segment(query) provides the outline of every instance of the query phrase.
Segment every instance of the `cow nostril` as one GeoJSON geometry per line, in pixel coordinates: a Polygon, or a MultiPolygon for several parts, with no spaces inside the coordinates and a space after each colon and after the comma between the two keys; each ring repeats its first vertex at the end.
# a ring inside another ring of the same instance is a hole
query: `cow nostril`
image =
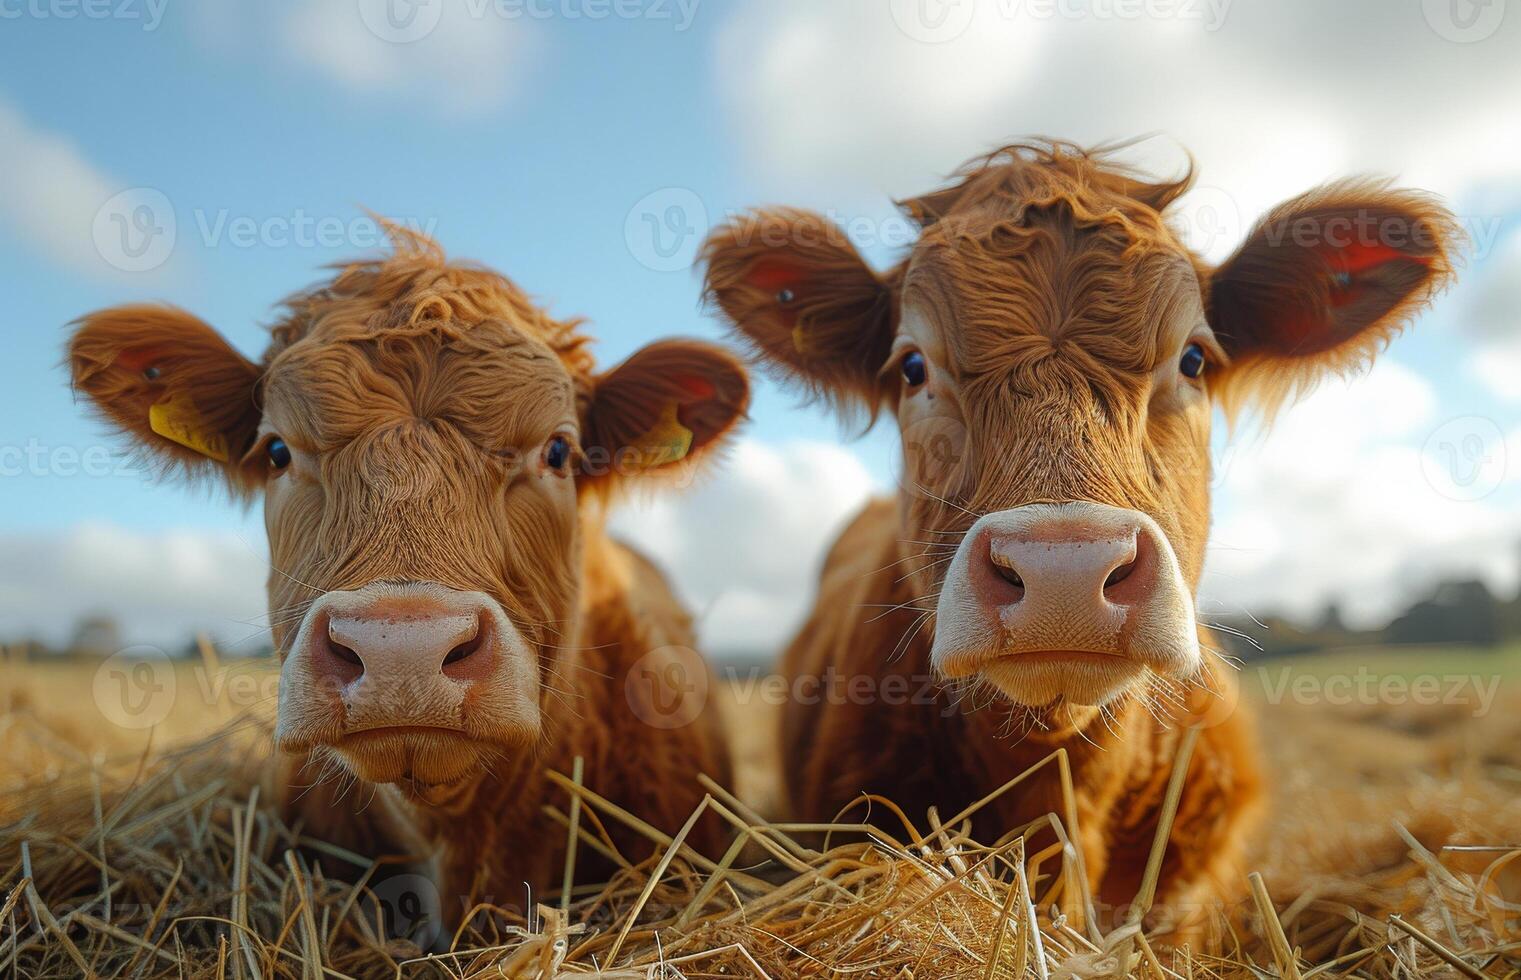
{"type": "Polygon", "coordinates": [[[1122,553],[1115,556],[1124,560],[1109,571],[1102,588],[1107,601],[1123,604],[1139,600],[1141,594],[1147,590],[1149,577],[1148,544],[1145,535],[1138,533],[1132,540],[1128,554],[1122,553]]]}
{"type": "Polygon", "coordinates": [[[364,669],[364,664],[360,656],[351,648],[337,641],[330,636],[327,643],[328,652],[342,666],[337,666],[335,672],[344,683],[350,683],[362,676],[364,669]]]}
{"type": "Polygon", "coordinates": [[[1122,582],[1130,576],[1137,564],[1137,560],[1133,559],[1113,569],[1109,574],[1104,583],[1104,589],[1108,589],[1122,582]]]}
{"type": "Polygon", "coordinates": [[[1024,588],[1024,582],[1021,576],[1014,568],[994,562],[994,568],[997,574],[1005,581],[1022,592],[1024,588]]]}
{"type": "Polygon", "coordinates": [[[332,652],[341,660],[354,666],[362,668],[363,664],[362,660],[354,650],[335,641],[330,640],[329,645],[332,652]]]}
{"type": "Polygon", "coordinates": [[[491,669],[491,658],[484,655],[492,641],[492,631],[489,621],[483,616],[478,620],[474,633],[451,649],[443,660],[441,670],[444,675],[459,681],[479,680],[491,669]]]}
{"type": "Polygon", "coordinates": [[[477,636],[452,648],[443,661],[443,666],[447,667],[469,657],[481,647],[481,638],[477,636]]]}

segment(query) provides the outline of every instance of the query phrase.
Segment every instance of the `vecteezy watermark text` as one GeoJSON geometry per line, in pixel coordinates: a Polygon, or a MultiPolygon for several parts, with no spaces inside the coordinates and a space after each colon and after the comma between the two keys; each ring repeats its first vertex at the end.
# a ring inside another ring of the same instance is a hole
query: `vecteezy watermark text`
{"type": "Polygon", "coordinates": [[[0,0],[0,20],[17,20],[24,19],[70,21],[77,20],[136,20],[142,22],[142,31],[155,31],[161,24],[169,0],[0,0]]]}
{"type": "Polygon", "coordinates": [[[1486,715],[1494,704],[1501,678],[1498,674],[1486,676],[1478,673],[1380,674],[1364,666],[1350,673],[1317,674],[1286,666],[1275,669],[1265,666],[1259,668],[1259,678],[1268,703],[1275,705],[1288,701],[1301,705],[1356,706],[1410,706],[1427,707],[1443,705],[1470,706],[1475,717],[1486,715]]]}
{"type": "Polygon", "coordinates": [[[432,34],[446,15],[478,21],[491,17],[506,21],[555,19],[568,21],[639,20],[671,23],[676,32],[688,31],[695,18],[700,0],[457,0],[356,0],[360,17],[368,30],[383,41],[395,44],[406,44],[421,41],[432,34]]]}
{"type": "Polygon", "coordinates": [[[129,454],[119,452],[106,445],[90,445],[83,448],[71,445],[49,445],[32,436],[23,444],[0,444],[0,478],[43,477],[131,478],[145,475],[129,454]]]}
{"type": "MultiPolygon", "coordinates": [[[[294,248],[370,250],[385,247],[390,241],[387,223],[365,214],[344,216],[315,214],[298,207],[288,212],[259,214],[237,213],[230,208],[192,208],[192,227],[202,248],[294,248]]],[[[173,254],[182,231],[178,210],[166,194],[154,188],[142,187],[121,191],[101,205],[94,218],[92,231],[97,253],[114,268],[129,273],[149,272],[163,266],[173,254]]],[[[434,238],[436,217],[402,217],[387,218],[390,226],[434,238]]]]}
{"type": "MultiPolygon", "coordinates": [[[[360,249],[380,248],[389,242],[385,227],[369,216],[358,216],[346,220],[333,216],[315,216],[298,207],[289,214],[264,216],[234,215],[226,208],[211,212],[201,209],[194,211],[197,228],[205,247],[218,247],[225,244],[235,248],[271,247],[326,248],[350,247],[360,249]]],[[[399,219],[397,225],[431,236],[437,220],[430,218],[417,220],[399,219]]]]}

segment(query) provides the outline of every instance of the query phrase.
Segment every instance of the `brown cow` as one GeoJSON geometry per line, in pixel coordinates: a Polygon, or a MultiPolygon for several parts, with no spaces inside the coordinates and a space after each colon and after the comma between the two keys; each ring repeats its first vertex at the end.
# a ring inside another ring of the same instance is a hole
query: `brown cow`
{"type": "MultiPolygon", "coordinates": [[[[814,611],[781,662],[796,691],[844,692],[790,703],[783,726],[791,805],[801,819],[828,818],[866,792],[885,795],[920,817],[933,804],[946,819],[1062,746],[1075,768],[1078,822],[1096,904],[1116,910],[1136,896],[1183,726],[1202,728],[1166,855],[1157,921],[1229,895],[1240,885],[1239,859],[1261,809],[1262,786],[1249,718],[1234,708],[1236,683],[1195,622],[1194,603],[1209,527],[1211,402],[1233,409],[1255,398],[1266,413],[1327,372],[1362,364],[1450,278],[1453,219],[1427,196],[1369,181],[1337,182],[1280,205],[1220,267],[1189,251],[1168,223],[1168,210],[1191,180],[1152,183],[1114,163],[1110,153],[1041,141],[1006,148],[968,165],[949,186],[904,204],[923,231],[906,258],[881,275],[866,266],[839,230],[812,212],[759,210],[715,232],[704,246],[709,294],[761,358],[813,393],[859,412],[894,411],[903,436],[905,478],[897,500],[872,503],[841,536],[827,558],[814,611]]],[[[1049,769],[976,814],[974,831],[986,842],[1062,806],[1056,769],[1049,769]]]]}
{"type": "MultiPolygon", "coordinates": [[[[310,834],[377,853],[433,848],[436,878],[447,909],[468,894],[506,904],[559,883],[566,831],[542,810],[567,798],[547,784],[543,766],[567,772],[583,756],[587,786],[671,833],[701,800],[695,772],[727,780],[728,756],[715,709],[702,710],[709,667],[695,652],[691,621],[656,568],[604,532],[606,504],[628,481],[677,476],[718,446],[747,409],[748,381],[741,363],[720,348],[683,339],[652,343],[612,370],[598,374],[578,321],[554,320],[505,277],[483,268],[447,262],[432,241],[396,230],[393,256],[346,266],[330,281],[292,297],[260,362],[244,358],[203,321],[173,307],[124,305],[82,318],[68,348],[73,380],[106,418],[168,467],[225,481],[241,497],[263,494],[271,557],[268,598],[274,640],[283,662],[275,740],[289,755],[285,782],[310,834]],[[343,795],[354,779],[380,788],[343,795]]],[[[650,845],[612,830],[625,856],[637,859],[650,845]]],[[[711,851],[719,827],[700,823],[692,843],[711,851]]],[[[578,864],[585,880],[607,871],[588,850],[578,864]]]]}

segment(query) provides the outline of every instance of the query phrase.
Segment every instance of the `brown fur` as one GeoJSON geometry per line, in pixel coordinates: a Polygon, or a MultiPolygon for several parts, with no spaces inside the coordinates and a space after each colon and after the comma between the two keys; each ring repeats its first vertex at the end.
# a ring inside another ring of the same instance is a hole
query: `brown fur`
{"type": "MultiPolygon", "coordinates": [[[[324,593],[384,581],[428,581],[496,599],[538,656],[542,724],[536,744],[484,749],[485,771],[442,793],[427,786],[353,787],[333,754],[321,748],[285,767],[290,805],[314,837],[348,844],[370,855],[436,851],[445,908],[456,918],[465,899],[517,904],[526,881],[537,894],[558,885],[566,832],[542,808],[568,802],[542,775],[546,765],[566,773],[583,757],[586,785],[668,832],[676,831],[702,798],[694,773],[729,780],[728,755],[716,707],[683,706],[695,720],[669,728],[645,720],[671,711],[641,678],[677,670],[704,690],[709,668],[696,652],[691,619],[654,566],[605,534],[606,506],[625,482],[684,471],[719,447],[746,409],[749,389],[743,367],[726,351],[693,341],[662,341],[599,375],[579,323],[553,320],[507,279],[486,269],[447,262],[432,241],[399,232],[395,255],[345,267],[329,282],[292,298],[259,365],[241,356],[204,323],[175,309],[144,306],[104,310],[80,320],[68,351],[74,383],[111,422],[164,462],[192,473],[221,476],[240,494],[264,493],[272,563],[268,587],[273,638],[283,658],[310,605],[324,593]],[[148,429],[148,408],[169,398],[188,400],[203,429],[224,439],[232,458],[219,464],[148,429]],[[686,460],[650,459],[639,444],[666,408],[694,434],[686,460]],[[542,464],[539,447],[564,430],[579,436],[573,473],[525,480],[518,475],[542,464]],[[272,471],[266,448],[277,433],[299,457],[287,471],[272,471]]],[[[649,842],[614,829],[612,839],[630,861],[644,858],[649,842]]],[[[717,822],[703,822],[691,842],[711,852],[721,835],[717,822]]],[[[590,881],[612,869],[583,848],[580,878],[590,881]]]]}
{"type": "MultiPolygon", "coordinates": [[[[931,675],[934,604],[952,548],[978,515],[1029,504],[1087,501],[1145,512],[1162,526],[1190,589],[1197,590],[1209,527],[1209,395],[1235,407],[1255,395],[1268,412],[1319,374],[1361,364],[1449,279],[1454,232],[1451,216],[1424,195],[1367,182],[1337,183],[1274,209],[1232,259],[1215,269],[1187,250],[1168,226],[1167,207],[1189,187],[1189,178],[1154,183],[1070,144],[1037,142],[1004,149],[970,164],[952,185],[904,205],[924,228],[909,256],[883,275],[868,268],[841,234],[815,215],[781,209],[757,212],[716,231],[705,245],[708,293],[762,359],[812,390],[874,413],[883,408],[900,413],[907,475],[897,501],[875,502],[844,532],[826,560],[815,610],[781,660],[789,678],[874,678],[876,695],[790,703],[784,723],[784,754],[792,807],[799,819],[825,819],[866,793],[882,794],[916,817],[933,804],[943,818],[992,791],[1060,745],[1074,761],[1079,821],[1092,888],[1111,912],[1135,897],[1181,729],[1191,722],[1202,730],[1166,855],[1156,917],[1186,926],[1203,905],[1241,896],[1239,858],[1261,810],[1262,789],[1251,721],[1236,705],[1235,681],[1217,656],[1185,684],[1151,676],[1126,698],[1097,708],[1057,701],[1042,708],[1017,707],[983,686],[948,687],[931,675]],[[928,419],[905,415],[897,354],[889,358],[909,307],[922,312],[932,339],[931,370],[945,373],[947,386],[928,419]],[[1344,249],[1270,234],[1273,224],[1305,218],[1325,233],[1327,218],[1373,214],[1420,243],[1387,249],[1383,238],[1344,249]],[[1212,361],[1202,385],[1187,384],[1175,367],[1185,340],[1201,343],[1212,361]],[[888,686],[924,696],[888,698],[888,686]]],[[[1054,768],[976,816],[976,836],[986,841],[1061,807],[1054,768]]]]}

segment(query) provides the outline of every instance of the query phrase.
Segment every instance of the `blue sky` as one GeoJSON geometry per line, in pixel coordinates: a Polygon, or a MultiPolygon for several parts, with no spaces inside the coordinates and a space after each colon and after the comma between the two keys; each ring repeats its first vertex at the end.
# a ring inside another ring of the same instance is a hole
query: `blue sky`
{"type": "MultiPolygon", "coordinates": [[[[1261,208],[1324,179],[1371,169],[1444,194],[1477,239],[1462,282],[1356,386],[1330,385],[1284,419],[1271,438],[1221,446],[1212,598],[1223,609],[1308,608],[1336,596],[1374,620],[1437,574],[1468,570],[1512,590],[1521,531],[1521,349],[1514,312],[1521,297],[1521,109],[1521,14],[1469,29],[1433,4],[1358,1],[1328,12],[1308,0],[1174,3],[1132,20],[1084,3],[1043,16],[1010,0],[698,2],[630,0],[601,20],[602,0],[425,0],[418,9],[438,23],[421,38],[388,41],[370,27],[387,0],[165,1],[158,21],[145,1],[110,0],[104,17],[69,16],[70,0],[0,2],[0,244],[11,374],[0,390],[0,443],[12,464],[0,481],[1,635],[51,634],[83,610],[112,609],[146,638],[198,626],[249,635],[261,608],[261,518],[203,490],[154,485],[114,464],[82,476],[68,454],[116,444],[72,402],[59,363],[66,323],[88,310],[129,300],[163,299],[196,311],[254,356],[278,298],[319,278],[323,265],[373,249],[362,207],[429,229],[451,253],[502,269],[558,314],[588,316],[608,363],[661,334],[722,336],[685,264],[706,225],[752,204],[799,203],[862,222],[867,254],[885,262],[896,225],[890,197],[925,189],[970,154],[1033,131],[1091,141],[1156,132],[1137,160],[1170,172],[1193,150],[1204,188],[1182,216],[1219,258],[1261,208]],[[139,202],[160,193],[176,229],[166,260],[145,272],[121,271],[108,255],[112,201],[139,202]],[[1482,496],[1461,472],[1449,486],[1430,467],[1443,451],[1473,457],[1482,496]],[[343,225],[336,241],[316,242],[318,222],[343,225]]],[[[666,562],[722,647],[764,647],[779,641],[806,601],[816,556],[841,518],[893,472],[891,427],[848,442],[832,419],[763,381],[734,466],[681,501],[654,501],[626,519],[629,533],[666,562]],[[703,543],[739,523],[750,526],[723,555],[703,543]]]]}
{"type": "MultiPolygon", "coordinates": [[[[500,105],[461,117],[437,111],[423,99],[372,98],[328,84],[321,75],[199,38],[194,20],[172,4],[156,32],[127,21],[27,21],[7,26],[0,38],[0,59],[7,63],[2,96],[35,127],[67,142],[123,188],[145,186],[161,190],[173,203],[177,221],[175,253],[148,281],[59,262],[21,235],[0,238],[19,362],[30,366],[4,391],[4,417],[27,420],[30,432],[49,445],[93,446],[102,432],[75,409],[56,367],[67,322],[92,308],[135,299],[163,299],[194,310],[250,354],[260,350],[273,305],[282,295],[321,276],[321,266],[366,250],[348,242],[323,248],[313,226],[308,245],[233,244],[230,221],[284,222],[295,239],[300,216],[352,222],[368,208],[427,228],[455,255],[480,259],[508,273],[557,313],[591,318],[602,357],[612,361],[666,332],[718,337],[717,324],[698,307],[698,276],[687,269],[655,272],[640,263],[625,241],[625,217],[639,199],[666,186],[689,188],[718,211],[754,204],[724,134],[721,109],[702,80],[708,72],[713,18],[698,18],[686,34],[654,20],[591,24],[557,20],[532,22],[531,66],[500,105]]],[[[100,483],[53,477],[12,483],[2,526],[42,530],[96,516],[144,527],[249,526],[222,502],[125,479],[100,483]]],[[[833,425],[768,392],[757,406],[755,435],[834,437],[833,425]]]]}

